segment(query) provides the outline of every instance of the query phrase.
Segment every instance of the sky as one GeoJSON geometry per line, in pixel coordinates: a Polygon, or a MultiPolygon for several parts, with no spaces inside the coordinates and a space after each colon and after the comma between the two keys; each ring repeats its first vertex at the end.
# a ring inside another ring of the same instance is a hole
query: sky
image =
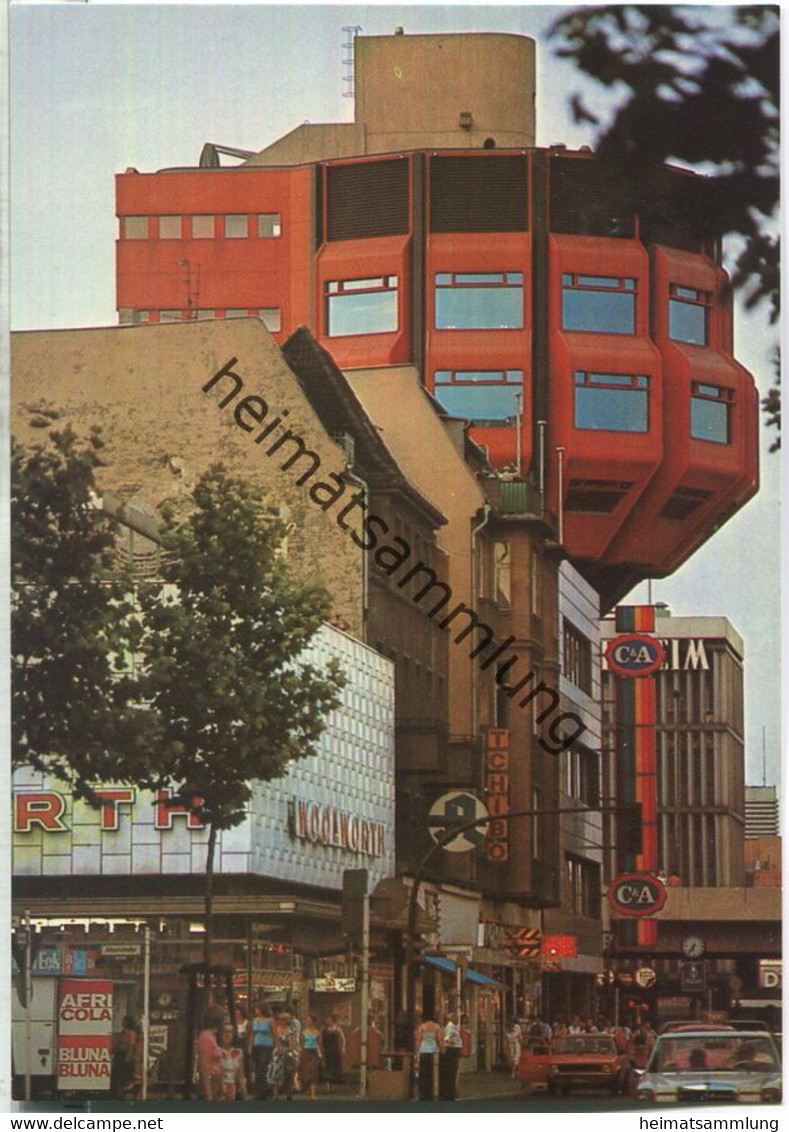
{"type": "MultiPolygon", "coordinates": [[[[13,3],[10,22],[11,192],[11,330],[116,325],[114,176],[131,166],[144,173],[168,166],[196,165],[205,141],[257,151],[303,122],[352,121],[354,100],[343,97],[342,48],[345,27],[359,27],[362,34],[389,34],[402,25],[406,33],[498,31],[532,35],[537,41],[537,144],[592,144],[591,128],[574,125],[567,110],[570,93],[581,90],[589,106],[606,111],[612,100],[552,53],[546,30],[565,9],[552,6],[224,5],[95,4],[90,2],[13,3]]],[[[762,782],[762,736],[766,734],[767,783],[778,783],[780,771],[780,457],[767,453],[772,436],[762,427],[761,492],[673,576],[652,584],[652,600],[668,603],[674,615],[727,616],[744,639],[746,660],[746,782],[762,782]]],[[[763,310],[746,316],[738,309],[735,322],[735,352],[764,393],[774,379],[768,356],[776,337],[763,310]]],[[[647,602],[647,586],[643,583],[625,600],[647,602]]]]}

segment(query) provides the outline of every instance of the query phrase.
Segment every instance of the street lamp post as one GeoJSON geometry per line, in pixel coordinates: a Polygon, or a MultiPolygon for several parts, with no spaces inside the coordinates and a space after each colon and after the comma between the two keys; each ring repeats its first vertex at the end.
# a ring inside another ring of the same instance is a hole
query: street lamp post
{"type": "Polygon", "coordinates": [[[618,812],[620,807],[601,807],[594,809],[587,806],[555,809],[532,809],[514,810],[504,814],[489,815],[454,824],[443,833],[435,837],[435,842],[420,861],[413,878],[408,905],[406,943],[406,1006],[407,1030],[410,1044],[414,1041],[415,1015],[416,967],[414,960],[414,945],[417,932],[418,896],[426,869],[437,852],[462,833],[500,820],[507,821],[518,817],[560,816],[565,814],[618,812]]]}

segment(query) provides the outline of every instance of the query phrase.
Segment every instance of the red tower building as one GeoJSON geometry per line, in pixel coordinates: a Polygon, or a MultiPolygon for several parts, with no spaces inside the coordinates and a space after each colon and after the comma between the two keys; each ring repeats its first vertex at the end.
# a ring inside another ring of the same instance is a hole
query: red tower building
{"type": "MultiPolygon", "coordinates": [[[[233,169],[213,165],[140,174],[131,169],[117,178],[117,303],[122,323],[259,315],[280,342],[303,323],[346,370],[411,363],[446,412],[473,422],[472,436],[487,449],[490,464],[542,484],[545,509],[561,530],[564,549],[610,605],[643,578],[669,575],[758,489],[757,394],[753,378],[733,357],[731,298],[717,243],[702,223],[705,180],[669,166],[656,170],[649,193],[635,191],[621,171],[605,167],[591,152],[533,148],[522,121],[497,131],[494,108],[461,112],[447,134],[445,97],[426,98],[420,129],[406,136],[371,119],[376,93],[388,96],[375,64],[397,39],[427,92],[438,49],[462,41],[473,62],[474,42],[520,37],[398,36],[358,41],[367,45],[357,58],[364,121],[345,127],[304,127],[233,169]],[[392,153],[380,151],[392,139],[406,144],[392,153]]],[[[471,65],[463,98],[493,98],[471,65]]],[[[493,82],[500,91],[524,78],[521,57],[493,82]]],[[[208,145],[203,159],[219,161],[208,145]]]]}

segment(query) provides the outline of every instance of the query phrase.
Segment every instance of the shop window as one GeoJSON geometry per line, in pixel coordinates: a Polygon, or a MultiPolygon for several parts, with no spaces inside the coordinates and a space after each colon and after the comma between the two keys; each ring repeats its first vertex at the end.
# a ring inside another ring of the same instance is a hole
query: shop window
{"type": "Polygon", "coordinates": [[[635,279],[584,275],[564,274],[562,278],[562,326],[564,330],[622,334],[635,334],[635,279]]]}
{"type": "Polygon", "coordinates": [[[149,229],[147,216],[127,216],[122,219],[123,237],[127,240],[144,240],[148,239],[149,229]]]}
{"type": "Polygon", "coordinates": [[[726,444],[730,443],[730,413],[733,391],[723,387],[700,383],[692,383],[691,412],[691,436],[695,439],[707,440],[715,443],[726,444]]]}
{"type": "Polygon", "coordinates": [[[210,320],[214,318],[214,311],[210,309],[199,309],[192,312],[193,318],[198,321],[210,320]]]}
{"type": "Polygon", "coordinates": [[[396,331],[398,327],[398,276],[383,276],[379,277],[327,282],[327,334],[331,337],[396,331]]]}
{"type": "Polygon", "coordinates": [[[182,312],[179,310],[161,310],[159,313],[159,319],[160,323],[169,323],[182,321],[182,312]]]}
{"type": "Polygon", "coordinates": [[[281,233],[281,217],[279,213],[267,213],[265,214],[259,214],[257,218],[257,233],[259,237],[264,238],[280,237],[281,233]]]}
{"type": "Polygon", "coordinates": [[[169,215],[158,217],[159,239],[180,239],[182,232],[182,220],[181,216],[169,215]]]}
{"type": "Polygon", "coordinates": [[[224,221],[224,230],[225,238],[247,238],[248,234],[248,218],[246,214],[235,214],[225,216],[224,221]]]}
{"type": "Polygon", "coordinates": [[[506,421],[514,422],[519,410],[519,397],[522,406],[523,382],[523,370],[459,371],[440,370],[435,372],[434,395],[443,407],[453,415],[496,425],[506,421]]]}
{"type": "Polygon", "coordinates": [[[260,311],[260,317],[267,329],[272,332],[278,332],[281,328],[281,312],[280,308],[262,308],[260,311]]]}
{"type": "Polygon", "coordinates": [[[575,373],[575,425],[578,429],[629,432],[646,432],[648,428],[648,396],[649,378],[645,376],[580,372],[575,373]]]}
{"type": "Polygon", "coordinates": [[[563,617],[563,675],[582,691],[590,695],[592,691],[592,642],[567,619],[563,617]]]}
{"type": "Polygon", "coordinates": [[[708,310],[711,299],[710,293],[671,283],[669,303],[669,337],[673,340],[704,346],[708,344],[708,310]]]}
{"type": "Polygon", "coordinates": [[[192,237],[196,239],[207,239],[214,238],[215,234],[215,217],[212,215],[196,215],[191,218],[192,232],[192,237]]]}
{"type": "Polygon", "coordinates": [[[232,308],[230,309],[226,309],[225,314],[225,319],[241,318],[245,318],[249,316],[249,312],[247,308],[232,308]]]}
{"type": "Polygon", "coordinates": [[[437,273],[435,280],[435,324],[438,329],[521,329],[524,323],[524,297],[523,274],[515,272],[501,273],[437,273]]]}

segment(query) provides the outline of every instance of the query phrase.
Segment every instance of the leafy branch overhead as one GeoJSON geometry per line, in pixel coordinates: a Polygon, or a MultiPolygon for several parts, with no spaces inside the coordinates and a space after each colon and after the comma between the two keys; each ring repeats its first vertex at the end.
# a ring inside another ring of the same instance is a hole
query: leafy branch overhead
{"type": "MultiPolygon", "coordinates": [[[[558,56],[572,60],[581,72],[611,91],[616,107],[607,123],[576,94],[570,100],[575,119],[598,126],[596,149],[601,157],[616,163],[642,196],[647,191],[651,170],[663,162],[677,162],[707,175],[698,220],[707,235],[739,235],[740,247],[732,274],[734,286],[742,290],[746,309],[766,302],[773,324],[779,316],[780,248],[777,219],[780,169],[780,56],[778,7],[765,5],[703,8],[657,4],[577,8],[557,21],[551,30],[558,56]]],[[[773,409],[781,394],[776,386],[763,403],[772,423],[778,423],[773,409]]]]}

